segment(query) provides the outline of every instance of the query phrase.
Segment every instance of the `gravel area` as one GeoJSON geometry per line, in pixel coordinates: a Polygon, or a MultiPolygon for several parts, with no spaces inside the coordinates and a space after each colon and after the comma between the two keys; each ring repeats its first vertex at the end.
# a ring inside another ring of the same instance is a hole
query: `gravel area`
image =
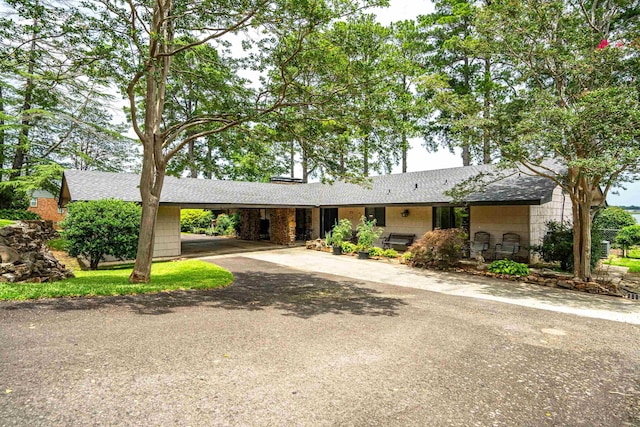
{"type": "Polygon", "coordinates": [[[0,304],[0,426],[180,425],[185,426],[493,426],[640,426],[640,326],[541,310],[487,300],[468,298],[317,273],[310,273],[238,255],[215,261],[235,274],[236,282],[227,289],[126,297],[54,300],[0,304]]]}

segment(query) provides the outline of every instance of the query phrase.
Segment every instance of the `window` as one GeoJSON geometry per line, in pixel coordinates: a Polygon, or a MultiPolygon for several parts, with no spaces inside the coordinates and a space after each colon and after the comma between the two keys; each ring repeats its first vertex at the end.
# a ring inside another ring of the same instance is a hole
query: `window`
{"type": "Polygon", "coordinates": [[[36,207],[38,206],[37,202],[37,198],[31,198],[30,201],[30,207],[36,207]]]}
{"type": "Polygon", "coordinates": [[[468,228],[469,222],[469,212],[468,208],[462,207],[433,207],[433,228],[447,229],[450,228],[461,228],[465,230],[468,228]]]}
{"type": "Polygon", "coordinates": [[[376,221],[376,226],[384,227],[386,223],[385,221],[386,213],[385,207],[365,207],[365,215],[369,220],[373,217],[376,221]]]}

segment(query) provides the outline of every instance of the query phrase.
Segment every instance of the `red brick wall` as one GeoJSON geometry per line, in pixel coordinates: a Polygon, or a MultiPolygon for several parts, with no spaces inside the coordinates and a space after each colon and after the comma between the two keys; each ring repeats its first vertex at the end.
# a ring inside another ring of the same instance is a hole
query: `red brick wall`
{"type": "Polygon", "coordinates": [[[58,204],[56,199],[48,198],[37,198],[37,207],[29,207],[28,210],[36,213],[40,215],[43,220],[49,220],[53,221],[55,226],[56,224],[64,219],[66,215],[66,208],[63,209],[64,213],[58,213],[58,204]]]}

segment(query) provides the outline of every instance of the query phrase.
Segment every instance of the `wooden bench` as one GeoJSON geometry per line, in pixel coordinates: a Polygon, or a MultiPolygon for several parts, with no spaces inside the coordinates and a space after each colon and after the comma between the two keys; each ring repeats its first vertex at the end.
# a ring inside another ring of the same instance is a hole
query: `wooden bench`
{"type": "Polygon", "coordinates": [[[383,249],[389,249],[393,246],[404,246],[405,251],[409,246],[413,244],[415,238],[415,234],[390,233],[387,237],[382,240],[383,249]]]}

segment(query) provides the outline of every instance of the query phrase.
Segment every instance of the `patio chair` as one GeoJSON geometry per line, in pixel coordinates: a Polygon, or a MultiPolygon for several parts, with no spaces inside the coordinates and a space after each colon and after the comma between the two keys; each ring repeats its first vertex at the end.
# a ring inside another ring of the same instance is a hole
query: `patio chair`
{"type": "Polygon", "coordinates": [[[501,243],[496,244],[495,249],[495,259],[513,259],[520,249],[520,236],[515,233],[504,233],[502,239],[501,243]]]}
{"type": "Polygon", "coordinates": [[[474,238],[470,245],[470,258],[477,258],[478,254],[485,258],[485,252],[489,249],[490,241],[490,234],[486,232],[481,231],[474,233],[474,238]]]}

